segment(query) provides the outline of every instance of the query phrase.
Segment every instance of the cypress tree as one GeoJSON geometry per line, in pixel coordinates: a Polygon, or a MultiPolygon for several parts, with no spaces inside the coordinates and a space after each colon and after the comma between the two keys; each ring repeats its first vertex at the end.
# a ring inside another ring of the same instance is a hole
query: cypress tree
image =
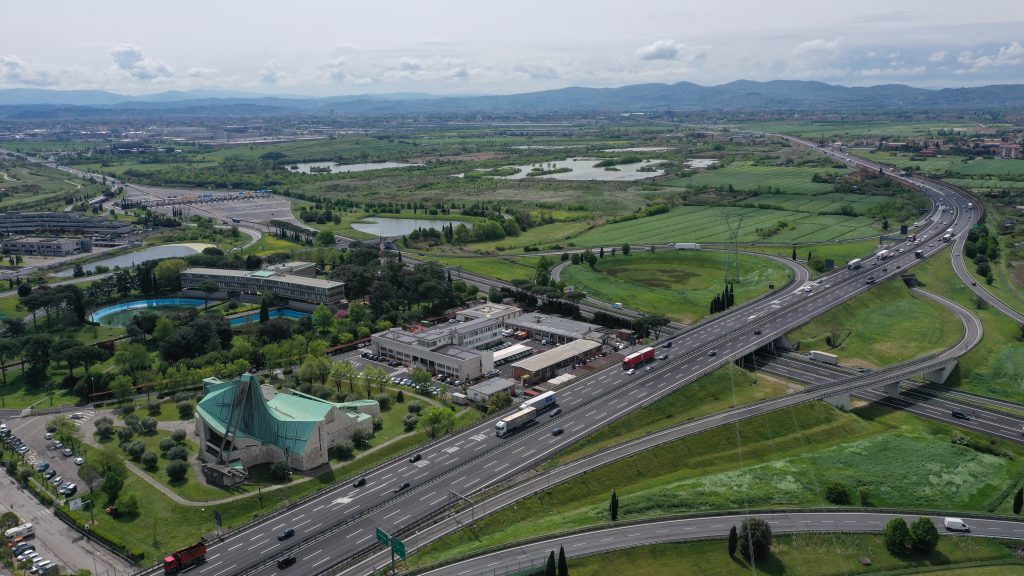
{"type": "Polygon", "coordinates": [[[730,557],[734,557],[737,549],[738,543],[738,535],[737,530],[735,525],[733,525],[730,530],[728,538],[728,552],[730,557]]]}
{"type": "Polygon", "coordinates": [[[558,572],[557,576],[569,576],[569,572],[567,564],[567,561],[563,546],[560,546],[557,564],[558,564],[558,572]]]}
{"type": "Polygon", "coordinates": [[[549,554],[545,570],[545,576],[557,576],[556,571],[556,562],[553,550],[549,554]]]}
{"type": "Polygon", "coordinates": [[[795,261],[797,257],[796,252],[795,245],[792,250],[791,260],[795,261]]]}
{"type": "Polygon", "coordinates": [[[613,490],[612,494],[609,508],[611,520],[616,521],[618,517],[619,504],[616,492],[613,490]]]}
{"type": "Polygon", "coordinates": [[[1020,488],[1017,492],[1014,498],[1013,505],[1013,510],[1014,514],[1020,514],[1022,507],[1024,507],[1024,488],[1020,488]]]}

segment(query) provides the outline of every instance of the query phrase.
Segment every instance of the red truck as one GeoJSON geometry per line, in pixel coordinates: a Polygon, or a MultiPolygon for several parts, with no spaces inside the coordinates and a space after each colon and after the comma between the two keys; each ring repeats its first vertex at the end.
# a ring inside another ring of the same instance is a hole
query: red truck
{"type": "Polygon", "coordinates": [[[205,559],[207,548],[205,542],[201,540],[192,545],[174,552],[165,558],[164,563],[165,574],[175,574],[188,567],[194,564],[202,563],[205,559]]]}
{"type": "Polygon", "coordinates": [[[656,350],[650,346],[639,351],[626,356],[623,361],[623,369],[630,369],[638,366],[643,363],[654,359],[656,350]]]}

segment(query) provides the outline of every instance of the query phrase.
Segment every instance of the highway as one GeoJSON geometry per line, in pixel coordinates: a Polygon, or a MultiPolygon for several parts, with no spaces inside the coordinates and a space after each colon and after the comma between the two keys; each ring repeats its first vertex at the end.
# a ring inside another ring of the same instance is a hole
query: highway
{"type": "MultiPolygon", "coordinates": [[[[631,377],[615,367],[581,380],[559,392],[563,414],[555,419],[542,418],[538,424],[507,439],[495,438],[491,419],[435,442],[421,450],[424,459],[414,464],[401,459],[383,465],[366,474],[367,486],[357,489],[341,484],[229,535],[224,542],[212,544],[208,562],[189,573],[216,576],[243,573],[277,573],[271,561],[285,551],[295,551],[300,563],[290,569],[294,573],[310,574],[334,567],[373,547],[375,527],[402,534],[445,507],[451,489],[463,495],[473,494],[533,468],[566,446],[638,408],[764,345],[830,308],[872,287],[864,278],[873,274],[879,282],[918,262],[910,251],[886,262],[887,272],[872,263],[855,270],[841,269],[814,285],[793,284],[781,293],[721,315],[674,337],[673,357],[631,377]],[[278,544],[276,534],[286,526],[297,530],[294,538],[278,544]],[[412,486],[395,495],[393,487],[407,481],[412,486]],[[566,431],[559,437],[552,436],[549,431],[557,425],[566,431]]],[[[673,434],[691,434],[771,410],[906,377],[933,363],[953,360],[977,342],[967,336],[957,346],[936,357],[863,376],[838,381],[826,389],[813,389],[772,402],[734,410],[645,438],[646,442],[670,441],[673,434]]],[[[632,449],[647,449],[637,442],[600,454],[603,464],[632,449]]],[[[972,214],[955,211],[955,224],[961,232],[973,222],[972,214]]],[[[919,246],[929,256],[941,250],[943,245],[919,246]]],[[[512,489],[500,495],[518,499],[524,494],[512,489]]]]}
{"type": "MultiPolygon", "coordinates": [[[[510,548],[475,557],[437,569],[416,574],[463,576],[490,574],[496,570],[511,569],[521,566],[542,565],[549,553],[564,547],[567,559],[659,543],[727,537],[730,527],[739,526],[748,515],[722,515],[683,519],[665,520],[603,528],[510,548]]],[[[763,519],[771,525],[773,534],[787,534],[805,532],[880,532],[891,518],[902,517],[909,524],[918,519],[919,515],[837,511],[833,512],[786,512],[749,515],[763,519]]],[[[971,536],[1022,539],[1024,535],[1024,524],[1017,522],[962,516],[963,521],[969,525],[971,536]]],[[[940,533],[946,533],[942,523],[943,517],[930,517],[940,533]]],[[[722,561],[727,555],[723,544],[722,561]]]]}

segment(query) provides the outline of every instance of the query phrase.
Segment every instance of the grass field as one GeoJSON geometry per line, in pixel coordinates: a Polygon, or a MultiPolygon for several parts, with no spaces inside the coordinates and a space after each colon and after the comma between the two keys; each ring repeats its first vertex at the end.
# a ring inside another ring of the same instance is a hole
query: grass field
{"type": "Polygon", "coordinates": [[[879,233],[869,218],[750,208],[695,206],[682,206],[664,214],[611,224],[587,231],[572,240],[579,246],[613,246],[626,242],[637,244],[681,242],[726,242],[731,239],[726,220],[727,216],[743,218],[738,240],[742,242],[760,241],[785,243],[796,242],[819,242],[869,237],[879,233]],[[758,231],[776,227],[780,221],[788,225],[775,234],[764,236],[758,231]]]}
{"type": "Polygon", "coordinates": [[[799,345],[799,351],[820,350],[837,354],[843,364],[871,367],[880,367],[909,360],[931,352],[942,350],[956,343],[963,336],[963,326],[954,314],[935,302],[914,294],[897,278],[883,283],[821,315],[789,334],[790,341],[799,345]],[[830,346],[826,341],[831,336],[834,346],[830,346]]]}
{"type": "Polygon", "coordinates": [[[899,169],[918,171],[935,174],[940,174],[964,164],[965,159],[961,157],[919,157],[915,159],[912,154],[894,152],[870,150],[856,150],[852,152],[857,156],[891,165],[899,169]]]}
{"type": "Polygon", "coordinates": [[[721,368],[670,394],[648,406],[634,412],[574,444],[558,455],[552,464],[565,463],[637,437],[710,414],[769,398],[781,396],[792,390],[795,386],[763,373],[755,375],[731,364],[721,368]]]}
{"type": "Polygon", "coordinates": [[[850,170],[827,167],[792,167],[758,166],[745,162],[734,162],[717,169],[705,170],[688,177],[660,182],[667,185],[693,187],[705,186],[710,187],[724,187],[731,186],[737,191],[751,191],[769,188],[779,188],[783,194],[800,195],[809,195],[828,194],[834,187],[829,183],[816,183],[811,181],[814,174],[846,174],[850,170]]]}
{"type": "MultiPolygon", "coordinates": [[[[468,272],[482,275],[510,282],[516,280],[533,280],[540,257],[531,256],[527,257],[494,257],[490,258],[478,257],[439,257],[431,255],[418,255],[416,257],[440,262],[447,266],[460,268],[468,272]]],[[[453,279],[459,279],[459,273],[453,270],[453,279]]]]}
{"type": "Polygon", "coordinates": [[[979,127],[976,123],[953,123],[929,121],[918,122],[866,121],[806,122],[786,121],[784,122],[763,122],[745,123],[744,126],[752,130],[782,133],[811,138],[821,136],[919,136],[935,134],[941,129],[950,130],[958,129],[969,132],[979,127]]]}
{"type": "MultiPolygon", "coordinates": [[[[608,302],[620,302],[629,308],[650,313],[659,313],[684,322],[692,322],[708,315],[709,303],[722,290],[725,261],[724,253],[705,251],[680,251],[665,249],[655,252],[634,252],[627,256],[610,256],[600,259],[594,269],[586,265],[570,265],[563,270],[562,279],[567,283],[595,298],[608,302]]],[[[738,254],[740,281],[734,285],[737,305],[769,292],[769,284],[779,288],[791,278],[791,272],[782,265],[760,257],[738,254]]]]}
{"type": "Polygon", "coordinates": [[[925,289],[948,298],[973,311],[984,324],[984,335],[980,344],[959,360],[958,365],[947,381],[947,385],[970,392],[1016,402],[1024,402],[1024,348],[1021,344],[1019,325],[995,309],[990,308],[978,309],[974,295],[955,275],[951,266],[947,249],[913,269],[918,279],[925,284],[925,289]]]}
{"type": "Polygon", "coordinates": [[[949,442],[954,428],[881,407],[869,406],[845,414],[821,403],[812,403],[762,416],[679,440],[599,468],[544,491],[477,522],[476,526],[439,540],[419,553],[419,562],[428,563],[504,542],[607,522],[608,495],[614,488],[620,499],[620,518],[625,520],[682,512],[727,509],[826,506],[824,487],[835,480],[844,483],[856,498],[858,486],[870,486],[869,506],[940,509],[954,511],[980,510],[1005,513],[1024,468],[1024,449],[1008,442],[994,441],[990,450],[988,440],[966,432],[970,443],[978,443],[985,452],[949,442]],[[1005,451],[1006,457],[992,455],[990,451],[1005,451]]]}
{"type": "MultiPolygon", "coordinates": [[[[767,560],[756,564],[756,573],[774,576],[788,575],[813,576],[846,576],[856,574],[881,573],[919,568],[947,567],[957,574],[975,574],[988,576],[1018,574],[1024,571],[1024,563],[1014,559],[1012,552],[999,541],[981,538],[942,537],[935,551],[927,555],[912,553],[897,557],[889,553],[880,534],[811,533],[794,535],[775,535],[772,540],[772,552],[767,560]],[[968,568],[982,562],[995,562],[1003,565],[983,568],[968,568]],[[864,566],[861,559],[870,559],[871,565],[864,566]]],[[[602,576],[608,574],[658,576],[669,576],[699,574],[705,576],[742,576],[751,574],[753,567],[738,554],[732,560],[726,555],[726,540],[710,540],[688,543],[669,543],[629,549],[581,558],[569,558],[568,564],[573,576],[602,576]]]]}

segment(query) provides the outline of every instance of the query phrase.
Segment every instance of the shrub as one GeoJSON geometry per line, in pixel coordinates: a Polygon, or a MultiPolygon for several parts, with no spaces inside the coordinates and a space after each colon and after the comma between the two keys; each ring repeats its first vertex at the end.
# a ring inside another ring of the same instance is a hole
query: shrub
{"type": "Polygon", "coordinates": [[[418,424],[420,418],[415,414],[410,413],[405,416],[403,420],[403,424],[405,432],[410,432],[414,430],[418,424]]]}
{"type": "Polygon", "coordinates": [[[372,419],[373,431],[379,431],[383,429],[384,422],[382,418],[376,417],[372,419]]]}
{"type": "Polygon", "coordinates": [[[188,458],[188,451],[186,447],[181,445],[176,445],[168,450],[165,457],[169,460],[177,460],[186,461],[188,458]]]}
{"type": "Polygon", "coordinates": [[[192,402],[188,400],[184,400],[178,402],[176,406],[179,414],[180,419],[184,420],[188,420],[192,419],[194,411],[194,406],[192,402]]]}
{"type": "Polygon", "coordinates": [[[910,542],[913,549],[922,553],[928,553],[936,548],[939,538],[939,534],[937,529],[929,517],[921,517],[910,525],[910,542]]]}
{"type": "Polygon", "coordinates": [[[850,503],[850,497],[847,487],[840,482],[836,481],[826,486],[825,495],[826,500],[834,504],[844,505],[850,503]]]}
{"type": "Polygon", "coordinates": [[[346,440],[342,440],[333,448],[336,457],[343,459],[349,458],[353,455],[355,447],[352,441],[346,440]]]}
{"type": "Polygon", "coordinates": [[[180,482],[186,478],[189,467],[187,463],[182,460],[173,460],[166,466],[166,472],[169,479],[173,482],[180,482]]]}
{"type": "Polygon", "coordinates": [[[161,452],[167,452],[171,449],[176,446],[176,442],[170,438],[165,438],[160,441],[159,447],[161,452]]]}
{"type": "Polygon", "coordinates": [[[422,408],[422,404],[418,401],[410,401],[407,406],[407,411],[412,414],[417,414],[421,412],[422,408]]]}
{"type": "Polygon", "coordinates": [[[108,422],[98,422],[96,425],[95,435],[102,441],[106,441],[113,437],[115,432],[114,428],[112,424],[108,422]]]}
{"type": "Polygon", "coordinates": [[[379,394],[374,397],[374,400],[377,401],[382,411],[386,411],[390,409],[391,398],[388,394],[384,393],[385,394],[379,394]]]}
{"type": "Polygon", "coordinates": [[[181,429],[177,429],[172,432],[171,437],[172,440],[177,443],[183,443],[187,435],[186,431],[181,429]]]}
{"type": "Polygon", "coordinates": [[[152,470],[156,468],[158,464],[158,456],[156,452],[150,451],[146,451],[141,458],[141,462],[146,469],[152,470]]]}
{"type": "Polygon", "coordinates": [[[154,416],[158,416],[161,412],[161,401],[150,401],[147,405],[149,415],[154,416]]]}
{"type": "Polygon", "coordinates": [[[139,461],[145,452],[146,448],[145,444],[140,441],[133,441],[128,444],[126,450],[129,456],[132,460],[139,461]]]}
{"type": "Polygon", "coordinates": [[[364,448],[368,446],[372,434],[362,429],[357,429],[352,436],[352,441],[354,445],[358,448],[364,448]]]}
{"type": "Polygon", "coordinates": [[[284,461],[275,461],[270,468],[270,474],[273,479],[278,482],[286,482],[290,479],[291,469],[288,463],[284,461]]]}
{"type": "Polygon", "coordinates": [[[886,547],[892,554],[899,555],[905,552],[910,540],[910,534],[908,526],[903,518],[894,518],[887,523],[883,531],[883,536],[886,547]]]}
{"type": "Polygon", "coordinates": [[[135,495],[130,495],[117,503],[118,512],[123,515],[132,516],[138,514],[139,508],[138,500],[135,495]]]}
{"type": "Polygon", "coordinates": [[[763,561],[768,557],[770,550],[772,538],[772,534],[771,529],[767,522],[758,518],[747,518],[742,522],[739,533],[740,549],[740,553],[748,562],[752,559],[755,561],[763,561]]]}
{"type": "Polygon", "coordinates": [[[142,433],[151,434],[155,432],[157,428],[158,423],[156,419],[152,417],[146,417],[141,422],[142,433]]]}
{"type": "Polygon", "coordinates": [[[398,390],[395,401],[400,404],[404,403],[405,400],[404,391],[400,390],[398,390]]]}
{"type": "Polygon", "coordinates": [[[130,441],[134,435],[134,430],[129,427],[118,429],[117,434],[118,438],[120,439],[122,443],[130,441]]]}

